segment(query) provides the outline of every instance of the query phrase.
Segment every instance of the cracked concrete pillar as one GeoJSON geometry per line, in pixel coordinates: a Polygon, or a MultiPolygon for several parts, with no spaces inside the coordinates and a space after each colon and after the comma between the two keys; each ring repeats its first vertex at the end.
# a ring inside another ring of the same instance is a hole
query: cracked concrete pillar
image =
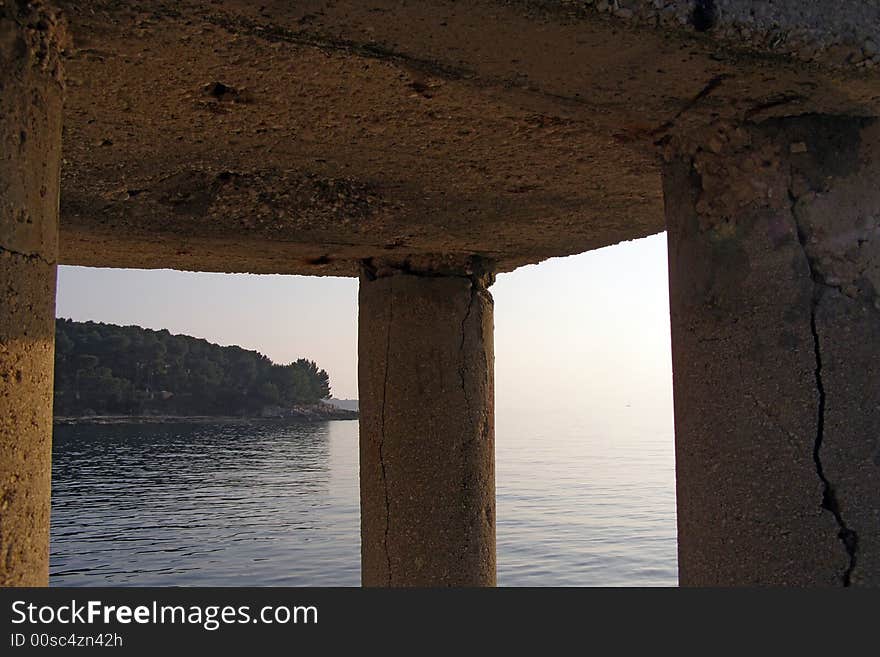
{"type": "Polygon", "coordinates": [[[493,586],[496,582],[495,531],[493,352],[493,300],[487,288],[493,277],[482,263],[475,259],[465,262],[367,263],[360,280],[359,309],[360,472],[362,545],[362,581],[365,586],[493,586]]]}
{"type": "Polygon", "coordinates": [[[684,585],[880,585],[880,297],[880,122],[870,119],[809,115],[740,126],[711,126],[702,136],[668,146],[664,183],[668,236],[675,407],[680,582],[684,585]]]}
{"type": "Polygon", "coordinates": [[[0,3],[0,586],[36,586],[48,584],[55,292],[61,137],[61,86],[59,56],[61,32],[54,13],[39,2],[0,3]]]}

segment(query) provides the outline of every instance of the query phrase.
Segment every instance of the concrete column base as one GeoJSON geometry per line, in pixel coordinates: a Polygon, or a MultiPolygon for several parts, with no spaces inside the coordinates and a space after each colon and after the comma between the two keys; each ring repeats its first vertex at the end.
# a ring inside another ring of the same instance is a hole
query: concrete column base
{"type": "Polygon", "coordinates": [[[63,34],[53,13],[40,2],[0,4],[0,226],[0,586],[43,586],[48,585],[53,374],[54,370],[54,323],[61,136],[61,84],[58,52],[63,34]]]}
{"type": "Polygon", "coordinates": [[[452,269],[436,266],[415,270],[410,266],[369,263],[361,277],[359,303],[360,464],[362,535],[362,581],[365,586],[493,586],[496,582],[495,527],[493,353],[493,302],[487,287],[492,278],[477,265],[463,264],[452,269]]]}
{"type": "Polygon", "coordinates": [[[670,148],[664,178],[669,241],[669,261],[675,407],[680,581],[683,585],[875,586],[880,584],[880,297],[880,123],[866,119],[825,116],[805,116],[745,126],[711,126],[703,136],[670,148]]]}

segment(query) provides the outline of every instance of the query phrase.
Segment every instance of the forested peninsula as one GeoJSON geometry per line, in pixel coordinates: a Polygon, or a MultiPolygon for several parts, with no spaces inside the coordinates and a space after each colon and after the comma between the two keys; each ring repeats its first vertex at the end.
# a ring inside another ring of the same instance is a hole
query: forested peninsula
{"type": "Polygon", "coordinates": [[[286,365],[276,364],[262,354],[236,346],[223,346],[185,335],[172,335],[169,331],[91,322],[80,322],[58,318],[56,322],[54,402],[55,419],[102,417],[270,417],[304,419],[356,418],[356,413],[335,408],[322,402],[330,397],[329,375],[312,360],[301,359],[286,365]]]}

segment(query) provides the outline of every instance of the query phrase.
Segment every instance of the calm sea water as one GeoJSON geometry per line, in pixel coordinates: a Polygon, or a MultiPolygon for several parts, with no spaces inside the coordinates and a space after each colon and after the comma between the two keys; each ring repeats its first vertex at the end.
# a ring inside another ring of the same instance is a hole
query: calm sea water
{"type": "MultiPolygon", "coordinates": [[[[52,585],[297,585],[359,586],[359,542],[357,421],[340,421],[317,424],[56,426],[54,441],[51,576],[52,585]]],[[[617,586],[671,586],[677,584],[673,447],[671,431],[617,428],[614,432],[591,430],[589,419],[556,414],[549,418],[499,413],[496,434],[498,571],[500,585],[617,586]]]]}

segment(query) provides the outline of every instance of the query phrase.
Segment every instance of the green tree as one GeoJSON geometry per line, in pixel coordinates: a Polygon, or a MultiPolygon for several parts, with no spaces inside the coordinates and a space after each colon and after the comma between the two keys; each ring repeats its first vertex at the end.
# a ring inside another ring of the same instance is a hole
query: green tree
{"type": "Polygon", "coordinates": [[[57,414],[78,414],[88,411],[99,413],[240,414],[257,413],[264,405],[312,404],[330,395],[329,375],[313,361],[302,359],[288,365],[276,365],[264,355],[237,347],[222,347],[200,339],[132,326],[122,326],[57,319],[56,324],[56,347],[55,404],[57,414]]]}

